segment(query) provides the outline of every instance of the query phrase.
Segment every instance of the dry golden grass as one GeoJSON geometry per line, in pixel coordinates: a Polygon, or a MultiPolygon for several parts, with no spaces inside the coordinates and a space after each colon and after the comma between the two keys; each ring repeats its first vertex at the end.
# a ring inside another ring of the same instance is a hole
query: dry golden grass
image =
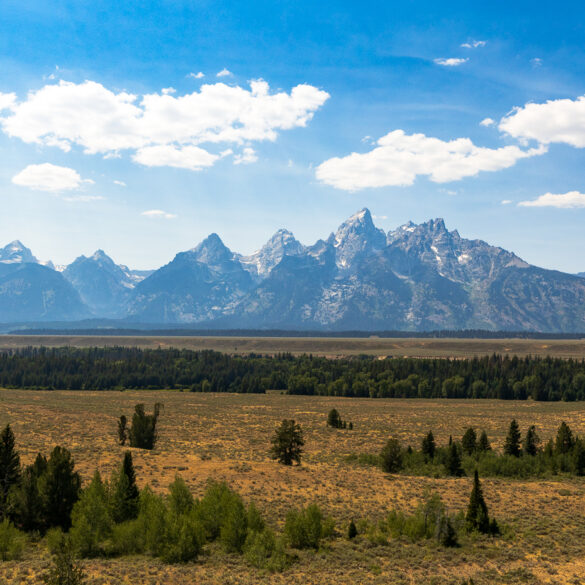
{"type": "MultiPolygon", "coordinates": [[[[37,451],[48,452],[56,443],[71,449],[82,476],[88,480],[96,467],[107,476],[120,460],[124,449],[116,444],[116,421],[121,413],[130,415],[136,402],[144,402],[149,410],[156,401],[165,403],[160,423],[160,439],[154,452],[132,450],[139,481],[163,492],[178,472],[197,495],[201,494],[208,479],[225,480],[247,500],[253,499],[275,529],[281,527],[288,508],[317,501],[335,519],[339,532],[344,534],[349,518],[378,520],[391,508],[414,509],[428,487],[440,493],[452,512],[465,508],[470,490],[470,479],[438,479],[386,475],[376,468],[348,464],[344,456],[354,453],[378,453],[387,438],[393,435],[417,447],[422,435],[432,428],[439,443],[447,442],[449,432],[459,437],[467,426],[486,429],[495,447],[501,446],[510,419],[516,416],[522,429],[533,423],[543,439],[553,435],[563,419],[576,433],[585,434],[585,405],[578,403],[418,400],[380,400],[290,396],[273,393],[265,395],[207,394],[168,392],[50,392],[1,390],[0,395],[0,425],[12,424],[24,463],[32,461],[37,451]],[[306,438],[306,454],[300,467],[285,468],[270,460],[267,455],[271,435],[282,418],[294,418],[302,425],[306,438]],[[328,429],[325,424],[327,412],[334,407],[355,424],[354,431],[328,429]]],[[[212,547],[198,563],[182,566],[167,566],[147,557],[84,561],[91,584],[158,583],[246,584],[255,583],[413,583],[460,584],[463,578],[472,577],[476,583],[523,583],[572,584],[585,583],[585,481],[573,478],[543,481],[483,480],[484,491],[491,512],[508,527],[506,538],[468,540],[461,549],[444,550],[431,543],[392,542],[386,546],[374,546],[363,536],[350,543],[341,536],[317,553],[301,553],[293,567],[282,574],[270,575],[250,568],[241,557],[227,555],[212,547]]],[[[0,564],[0,583],[34,583],[48,560],[42,546],[31,548],[22,561],[0,564]]]]}
{"type": "Polygon", "coordinates": [[[379,356],[436,357],[468,357],[488,355],[493,353],[523,356],[530,355],[585,359],[585,339],[571,340],[490,339],[379,338],[374,336],[369,338],[257,337],[228,337],[202,336],[198,337],[178,336],[83,336],[1,335],[0,340],[0,349],[33,346],[61,347],[122,346],[149,348],[181,348],[198,350],[209,349],[234,354],[246,354],[252,352],[266,354],[289,352],[296,355],[308,353],[330,357],[338,357],[365,354],[379,356]]]}

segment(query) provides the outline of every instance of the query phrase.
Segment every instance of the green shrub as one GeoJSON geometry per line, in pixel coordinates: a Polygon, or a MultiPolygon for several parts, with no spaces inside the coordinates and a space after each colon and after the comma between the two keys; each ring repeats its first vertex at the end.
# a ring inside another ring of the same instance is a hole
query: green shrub
{"type": "Polygon", "coordinates": [[[6,518],[0,523],[0,557],[1,561],[16,560],[20,558],[26,541],[26,536],[21,532],[6,518]]]}
{"type": "Polygon", "coordinates": [[[318,548],[322,537],[327,536],[324,533],[324,527],[323,516],[319,507],[315,504],[311,504],[306,509],[290,510],[286,517],[284,532],[287,539],[291,547],[299,549],[310,548],[318,548]]]}
{"type": "Polygon", "coordinates": [[[199,519],[193,514],[185,514],[181,515],[171,515],[167,525],[166,541],[161,556],[164,561],[170,563],[182,563],[195,560],[201,551],[205,540],[205,531],[199,519]]]}
{"type": "Polygon", "coordinates": [[[402,468],[403,464],[402,455],[402,451],[400,443],[397,439],[391,437],[387,442],[381,452],[380,456],[383,470],[388,473],[398,473],[402,468]]]}

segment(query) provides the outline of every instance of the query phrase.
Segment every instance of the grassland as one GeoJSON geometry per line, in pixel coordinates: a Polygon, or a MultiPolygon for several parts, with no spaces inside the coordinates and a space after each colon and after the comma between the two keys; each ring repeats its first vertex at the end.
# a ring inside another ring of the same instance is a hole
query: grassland
{"type": "MultiPolygon", "coordinates": [[[[135,402],[164,402],[159,441],[154,452],[133,451],[139,481],[163,492],[178,472],[196,494],[201,494],[208,478],[225,480],[248,500],[253,499],[275,529],[282,526],[287,509],[314,501],[335,518],[340,535],[318,552],[301,552],[298,561],[283,574],[266,574],[248,566],[242,558],[211,549],[196,564],[169,567],[149,558],[137,557],[83,561],[91,584],[169,584],[334,583],[458,584],[471,576],[476,584],[500,583],[585,584],[585,480],[574,478],[540,481],[483,480],[485,494],[490,510],[505,527],[504,536],[494,540],[487,538],[467,539],[460,549],[443,549],[435,545],[393,541],[386,545],[373,544],[364,535],[351,542],[342,537],[350,519],[374,522],[395,506],[406,511],[414,509],[428,488],[439,492],[451,511],[465,509],[471,485],[470,479],[439,479],[385,475],[379,469],[347,463],[346,456],[355,453],[377,453],[391,434],[404,442],[418,445],[422,435],[432,428],[439,443],[447,442],[450,432],[459,437],[467,426],[486,429],[496,449],[501,446],[510,419],[515,416],[523,429],[534,422],[541,437],[551,437],[563,419],[579,434],[585,434],[585,406],[579,403],[555,403],[476,401],[379,400],[289,396],[276,393],[263,395],[205,394],[169,392],[52,392],[0,390],[0,425],[12,424],[23,460],[29,463],[38,451],[47,452],[58,443],[72,450],[78,468],[87,480],[97,466],[106,477],[121,459],[123,448],[116,445],[116,419],[121,413],[131,414],[135,402]],[[267,450],[274,427],[285,417],[300,421],[306,436],[306,454],[301,467],[285,468],[268,459],[267,450]],[[326,414],[331,407],[337,407],[345,419],[354,421],[354,431],[331,430],[325,426],[326,414]]],[[[21,561],[0,564],[0,583],[35,583],[49,561],[43,546],[31,546],[21,561]]]]}
{"type": "Polygon", "coordinates": [[[548,356],[564,358],[585,358],[585,338],[576,340],[508,339],[446,339],[424,338],[327,338],[301,337],[229,337],[203,336],[199,337],[113,336],[0,335],[0,349],[34,346],[59,347],[121,346],[147,348],[181,348],[197,350],[207,349],[235,354],[259,353],[268,354],[287,352],[297,355],[310,353],[333,358],[363,354],[379,356],[457,358],[489,355],[495,353],[522,356],[548,356]]]}

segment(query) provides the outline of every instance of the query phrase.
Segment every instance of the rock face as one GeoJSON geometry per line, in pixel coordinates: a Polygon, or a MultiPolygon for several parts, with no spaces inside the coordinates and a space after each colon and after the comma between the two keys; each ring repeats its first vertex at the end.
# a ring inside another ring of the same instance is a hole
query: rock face
{"type": "Polygon", "coordinates": [[[80,256],[63,271],[63,275],[79,293],[81,298],[95,315],[111,318],[123,316],[129,296],[135,285],[135,281],[119,266],[114,263],[112,259],[101,250],[97,250],[91,257],[80,256]]]}
{"type": "Polygon", "coordinates": [[[96,317],[122,317],[144,323],[192,323],[205,327],[256,328],[394,330],[425,331],[443,329],[527,330],[553,332],[585,332],[585,278],[531,266],[512,253],[479,240],[463,239],[457,231],[449,231],[441,218],[417,225],[410,222],[386,234],[374,225],[370,212],[365,208],[345,221],[335,233],[311,246],[302,246],[287,229],[278,230],[260,250],[246,257],[230,251],[215,233],[191,250],[177,254],[171,262],[149,275],[118,266],[100,250],[90,258],[80,257],[61,274],[38,264],[32,253],[17,241],[0,250],[0,286],[7,279],[5,288],[0,288],[0,313],[26,315],[19,320],[49,319],[48,315],[60,314],[62,319],[76,319],[89,312],[96,317]],[[33,303],[18,304],[18,290],[36,291],[37,298],[54,299],[45,311],[33,303]]]}

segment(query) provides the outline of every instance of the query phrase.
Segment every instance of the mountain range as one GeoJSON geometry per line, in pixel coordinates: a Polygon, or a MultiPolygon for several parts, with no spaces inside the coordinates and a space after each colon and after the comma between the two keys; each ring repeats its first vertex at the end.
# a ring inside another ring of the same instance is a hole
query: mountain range
{"type": "Polygon", "coordinates": [[[386,233],[374,225],[369,209],[363,209],[346,220],[333,234],[306,247],[285,229],[278,230],[260,250],[246,257],[228,249],[217,234],[212,234],[191,250],[178,253],[171,262],[155,271],[135,271],[116,263],[100,249],[90,257],[81,256],[67,267],[56,267],[50,262],[43,264],[18,240],[0,249],[0,322],[29,322],[72,321],[90,318],[119,319],[121,323],[194,324],[203,327],[228,328],[334,330],[396,330],[427,331],[443,329],[477,329],[575,333],[585,331],[585,274],[573,275],[532,266],[511,252],[482,241],[462,238],[456,230],[450,232],[441,218],[417,225],[410,222],[386,233]]]}

